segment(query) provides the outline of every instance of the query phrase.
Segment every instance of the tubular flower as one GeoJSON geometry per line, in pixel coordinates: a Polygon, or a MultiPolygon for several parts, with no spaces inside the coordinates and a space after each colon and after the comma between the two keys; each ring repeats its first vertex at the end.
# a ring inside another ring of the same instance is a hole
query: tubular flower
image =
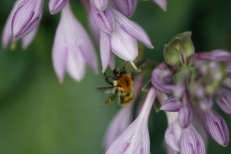
{"type": "Polygon", "coordinates": [[[116,138],[121,134],[122,134],[125,129],[131,124],[132,120],[132,113],[134,105],[134,101],[135,101],[140,91],[142,84],[143,76],[140,76],[135,80],[134,85],[134,97],[132,102],[125,107],[122,108],[115,116],[108,127],[108,128],[105,135],[103,143],[103,146],[105,150],[106,151],[116,138]],[[120,120],[123,119],[122,121],[120,120]]]}
{"type": "Polygon", "coordinates": [[[105,9],[105,10],[100,12],[92,3],[91,5],[91,9],[92,17],[93,17],[96,24],[100,30],[100,48],[102,64],[102,71],[104,72],[106,69],[109,63],[111,55],[111,51],[116,55],[123,59],[127,61],[134,61],[138,54],[137,40],[138,40],[143,43],[149,48],[153,48],[153,46],[146,32],[136,23],[128,19],[123,15],[109,6],[109,4],[105,9]]]}
{"type": "Polygon", "coordinates": [[[52,51],[52,55],[53,65],[56,73],[60,81],[62,82],[64,78],[65,72],[66,70],[70,75],[71,77],[78,81],[79,81],[83,78],[85,71],[85,67],[86,63],[89,64],[92,69],[96,72],[97,72],[97,61],[95,53],[94,48],[91,41],[86,32],[82,26],[79,22],[74,16],[72,12],[69,4],[67,4],[63,9],[61,13],[61,17],[58,28],[57,29],[53,47],[52,51]]]}
{"type": "Polygon", "coordinates": [[[18,6],[13,16],[11,25],[13,36],[16,38],[20,38],[26,35],[36,28],[38,25],[41,19],[43,11],[43,6],[44,0],[22,0],[18,6]]]}
{"type": "Polygon", "coordinates": [[[163,93],[169,94],[171,96],[161,103],[161,110],[173,112],[178,112],[177,126],[181,126],[182,133],[174,135],[176,124],[168,128],[165,136],[167,144],[173,149],[181,153],[205,153],[205,149],[203,141],[200,135],[193,127],[192,119],[195,119],[195,111],[202,112],[205,120],[204,124],[208,132],[217,143],[223,146],[227,145],[229,141],[229,133],[228,128],[223,118],[212,109],[213,105],[213,99],[220,106],[222,110],[228,114],[231,114],[231,103],[230,98],[231,84],[229,66],[230,68],[231,54],[227,51],[218,49],[210,52],[206,52],[194,53],[194,47],[190,38],[191,34],[190,32],[185,32],[174,37],[165,47],[164,52],[165,62],[156,67],[153,71],[151,80],[154,87],[155,87],[163,93]]]}
{"type": "MultiPolygon", "coordinates": [[[[16,1],[9,15],[5,25],[4,28],[2,38],[2,42],[3,48],[7,48],[7,45],[8,47],[9,43],[11,43],[11,47],[14,47],[16,42],[19,40],[15,38],[14,39],[11,29],[11,24],[14,13],[16,10],[18,6],[22,0],[17,0],[19,1],[16,1]]],[[[29,45],[33,39],[37,31],[37,28],[35,28],[31,33],[27,35],[22,38],[22,45],[23,49],[26,49],[29,45]]]]}
{"type": "Polygon", "coordinates": [[[50,0],[49,3],[49,9],[51,14],[55,14],[61,11],[69,1],[70,0],[50,0]]]}
{"type": "Polygon", "coordinates": [[[133,123],[129,125],[127,129],[112,143],[106,153],[106,154],[125,153],[142,153],[149,154],[150,152],[150,145],[148,127],[148,117],[153,103],[156,96],[156,90],[153,86],[149,91],[148,93],[142,109],[139,115],[133,123]]]}

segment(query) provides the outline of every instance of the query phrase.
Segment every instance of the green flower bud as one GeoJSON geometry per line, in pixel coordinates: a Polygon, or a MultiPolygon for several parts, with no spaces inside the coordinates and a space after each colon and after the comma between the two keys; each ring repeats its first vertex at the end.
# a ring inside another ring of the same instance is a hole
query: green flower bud
{"type": "Polygon", "coordinates": [[[179,34],[172,38],[169,44],[165,45],[164,52],[164,54],[165,62],[169,64],[170,65],[175,65],[179,63],[183,63],[187,64],[187,58],[193,54],[194,54],[195,51],[194,46],[191,40],[191,32],[185,32],[180,34],[179,34]]]}

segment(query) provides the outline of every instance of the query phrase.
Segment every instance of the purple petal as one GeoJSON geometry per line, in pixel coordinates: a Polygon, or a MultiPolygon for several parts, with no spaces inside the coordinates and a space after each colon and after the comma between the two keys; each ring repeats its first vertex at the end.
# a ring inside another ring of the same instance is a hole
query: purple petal
{"type": "Polygon", "coordinates": [[[111,36],[111,48],[114,53],[122,59],[128,61],[134,61],[135,59],[138,55],[138,48],[136,40],[129,35],[118,25],[117,25],[115,33],[112,35],[111,36]]]}
{"type": "Polygon", "coordinates": [[[166,93],[172,93],[173,87],[174,87],[172,81],[173,83],[172,78],[172,73],[167,69],[168,65],[166,63],[162,63],[159,65],[153,70],[152,75],[151,81],[154,86],[158,89],[166,93]]]}
{"type": "Polygon", "coordinates": [[[11,31],[11,26],[12,20],[14,13],[16,10],[18,6],[21,1],[19,0],[17,1],[16,1],[8,17],[4,27],[2,38],[2,44],[3,48],[7,48],[7,47],[10,42],[14,42],[13,43],[17,41],[17,39],[15,38],[13,38],[12,29],[11,31]]]}
{"type": "Polygon", "coordinates": [[[108,0],[91,0],[94,4],[96,8],[100,11],[104,11],[106,8],[108,4],[108,0]]]}
{"type": "Polygon", "coordinates": [[[168,98],[163,104],[160,109],[161,110],[167,111],[170,112],[175,112],[179,110],[181,106],[181,103],[174,97],[172,96],[168,98]]]}
{"type": "Polygon", "coordinates": [[[200,135],[191,124],[188,128],[182,130],[181,141],[181,143],[180,152],[184,154],[205,154],[205,146],[203,141],[200,135]]]}
{"type": "Polygon", "coordinates": [[[173,149],[176,151],[179,151],[180,147],[179,144],[182,130],[181,125],[180,127],[179,122],[178,124],[177,122],[172,125],[173,126],[168,127],[165,133],[165,140],[168,145],[173,149]]]}
{"type": "Polygon", "coordinates": [[[22,38],[22,48],[25,49],[27,48],[34,38],[37,33],[38,29],[38,27],[37,27],[33,30],[27,35],[22,38]]]}
{"type": "Polygon", "coordinates": [[[137,4],[137,0],[113,0],[114,3],[118,10],[124,15],[128,17],[131,17],[135,10],[137,4]]]}
{"type": "Polygon", "coordinates": [[[111,57],[110,58],[109,65],[112,71],[115,67],[115,57],[114,53],[111,52],[111,57]]]}
{"type": "Polygon", "coordinates": [[[223,83],[227,88],[231,89],[231,79],[229,78],[225,78],[223,82],[223,83]]]}
{"type": "Polygon", "coordinates": [[[19,38],[24,36],[31,32],[34,28],[36,28],[40,21],[42,16],[43,10],[43,5],[44,1],[42,0],[22,0],[14,14],[12,21],[12,26],[11,24],[12,32],[14,37],[19,38]]]}
{"type": "Polygon", "coordinates": [[[61,11],[69,1],[70,0],[49,0],[49,9],[51,14],[55,14],[61,11]]]}
{"type": "Polygon", "coordinates": [[[231,56],[230,52],[226,51],[227,50],[218,49],[216,50],[215,50],[208,52],[202,52],[194,54],[194,57],[200,59],[204,60],[208,60],[222,62],[230,62],[231,60],[231,56]]]}
{"type": "Polygon", "coordinates": [[[222,146],[227,146],[229,141],[229,133],[228,128],[226,124],[226,123],[222,117],[213,110],[211,110],[206,112],[205,111],[206,123],[206,128],[208,132],[215,141],[222,146]]]}
{"type": "Polygon", "coordinates": [[[107,68],[111,57],[111,53],[110,48],[111,47],[110,42],[110,37],[109,35],[102,32],[100,34],[100,51],[102,66],[102,72],[106,72],[105,71],[107,68]]]}
{"type": "Polygon", "coordinates": [[[231,115],[231,92],[230,90],[222,89],[219,91],[219,95],[216,97],[216,101],[217,103],[224,112],[230,115],[231,115]]]}
{"type": "Polygon", "coordinates": [[[67,43],[66,44],[64,40],[65,36],[65,33],[64,28],[62,22],[62,20],[60,20],[58,27],[56,31],[55,39],[54,42],[52,52],[52,59],[53,65],[55,72],[58,77],[61,83],[63,81],[66,69],[67,57],[68,52],[68,48],[67,43]]]}
{"type": "Polygon", "coordinates": [[[99,43],[100,37],[100,30],[96,24],[93,18],[93,16],[90,12],[88,15],[88,23],[92,34],[96,42],[99,43]]]}
{"type": "Polygon", "coordinates": [[[113,34],[115,30],[116,26],[116,20],[113,12],[111,8],[112,7],[108,7],[103,11],[102,12],[97,10],[93,4],[91,4],[91,12],[95,22],[99,29],[104,32],[108,34],[113,34]]]}
{"type": "Polygon", "coordinates": [[[182,103],[182,104],[179,111],[178,120],[181,126],[184,128],[189,127],[187,126],[191,123],[192,117],[192,110],[188,103],[186,104],[182,103]]]}
{"type": "Polygon", "coordinates": [[[153,0],[157,5],[165,11],[166,11],[167,7],[167,3],[166,0],[153,0]]]}
{"type": "Polygon", "coordinates": [[[116,18],[120,24],[121,28],[127,33],[144,44],[149,48],[154,48],[152,44],[148,35],[142,27],[136,23],[130,20],[117,11],[113,9],[114,13],[116,18]]]}
{"type": "MultiPolygon", "coordinates": [[[[86,62],[94,71],[96,74],[98,71],[98,65],[96,52],[92,42],[86,31],[79,21],[76,18],[72,12],[69,3],[67,3],[64,12],[66,9],[67,15],[66,17],[70,17],[65,20],[68,20],[67,23],[71,23],[69,29],[70,36],[74,36],[73,37],[73,40],[77,41],[72,43],[78,44],[78,48],[82,54],[86,62]]],[[[72,38],[70,39],[71,41],[72,39],[72,38]]]]}
{"type": "Polygon", "coordinates": [[[211,96],[208,96],[206,95],[201,98],[199,98],[198,103],[199,101],[199,105],[202,110],[207,110],[211,109],[213,104],[213,100],[212,100],[211,96]]]}

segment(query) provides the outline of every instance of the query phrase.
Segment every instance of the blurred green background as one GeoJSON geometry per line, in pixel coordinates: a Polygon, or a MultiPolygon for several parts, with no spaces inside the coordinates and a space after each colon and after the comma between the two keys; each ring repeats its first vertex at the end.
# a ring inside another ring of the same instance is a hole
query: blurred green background
{"type": "MultiPolygon", "coordinates": [[[[59,15],[50,15],[48,9],[48,0],[45,0],[44,12],[38,32],[34,40],[27,50],[23,51],[19,42],[15,51],[7,50],[3,50],[0,46],[0,154],[71,154],[75,153],[80,154],[98,154],[103,153],[102,144],[102,140],[108,124],[119,109],[117,102],[99,109],[98,106],[109,96],[96,91],[96,87],[107,85],[102,76],[101,71],[96,75],[88,68],[84,79],[78,83],[66,75],[64,82],[60,84],[53,70],[51,59],[51,50],[56,29],[59,19],[59,15]]],[[[146,57],[160,63],[163,59],[162,53],[164,44],[168,42],[174,35],[186,31],[192,31],[192,38],[197,52],[200,51],[207,51],[220,48],[231,51],[231,0],[193,0],[189,1],[183,0],[168,0],[167,12],[162,11],[157,5],[150,0],[146,1],[138,0],[137,8],[132,18],[146,30],[150,37],[156,49],[152,50],[144,48],[144,53],[146,57]]],[[[150,115],[150,121],[151,149],[152,153],[165,153],[163,146],[164,132],[167,126],[166,118],[163,112],[156,114],[153,110],[150,115]]],[[[3,27],[15,0],[0,1],[0,35],[2,35],[3,27]]],[[[86,16],[86,13],[80,1],[71,0],[72,8],[76,16],[86,28],[89,32],[86,16]]],[[[231,153],[231,146],[230,144],[225,148],[218,145],[210,137],[209,147],[207,153],[211,154],[224,153],[231,153]]],[[[231,118],[216,107],[216,110],[223,116],[231,131],[231,118]]],[[[121,67],[122,61],[117,59],[116,66],[121,67]]],[[[150,72],[145,78],[150,78],[150,72]]]]}

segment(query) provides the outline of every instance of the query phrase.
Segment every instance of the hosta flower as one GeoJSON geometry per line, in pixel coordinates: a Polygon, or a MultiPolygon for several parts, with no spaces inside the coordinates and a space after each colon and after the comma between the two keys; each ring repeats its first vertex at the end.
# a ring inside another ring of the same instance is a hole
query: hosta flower
{"type": "Polygon", "coordinates": [[[121,58],[127,61],[134,61],[138,54],[138,48],[136,39],[143,43],[149,48],[153,48],[153,46],[146,32],[136,23],[128,19],[120,13],[109,6],[103,11],[98,11],[92,3],[91,5],[91,9],[92,17],[93,17],[96,24],[101,31],[100,34],[100,47],[102,66],[103,73],[106,69],[109,63],[111,55],[111,51],[116,55],[121,58]]]}
{"type": "Polygon", "coordinates": [[[67,4],[63,9],[61,13],[61,17],[58,28],[57,29],[53,47],[52,54],[53,65],[56,73],[60,81],[64,81],[63,80],[66,70],[70,75],[71,77],[78,81],[80,81],[83,77],[85,73],[85,67],[86,63],[89,64],[92,69],[96,72],[97,72],[97,61],[95,53],[94,48],[91,41],[83,27],[75,17],[72,12],[69,4],[67,4]]]}
{"type": "Polygon", "coordinates": [[[69,1],[70,0],[49,0],[49,9],[51,14],[55,14],[61,11],[69,1]]]}
{"type": "Polygon", "coordinates": [[[106,153],[106,154],[125,153],[140,153],[149,154],[150,152],[150,145],[148,127],[148,119],[150,111],[152,107],[153,102],[156,96],[156,90],[153,86],[149,91],[146,98],[144,105],[139,115],[133,123],[129,125],[127,129],[125,129],[123,133],[112,143],[106,153]]]}
{"type": "Polygon", "coordinates": [[[108,128],[105,135],[103,143],[103,146],[105,150],[106,151],[116,138],[131,124],[132,120],[132,113],[134,105],[134,102],[140,91],[142,84],[143,76],[139,76],[134,82],[134,97],[132,102],[125,107],[122,108],[115,116],[108,127],[108,128]],[[120,120],[123,119],[122,121],[120,120]]]}
{"type": "Polygon", "coordinates": [[[229,133],[228,128],[225,121],[224,122],[223,118],[214,111],[212,110],[205,112],[206,122],[206,128],[209,133],[215,141],[219,144],[223,146],[227,146],[227,145],[229,141],[229,133]]]}
{"type": "MultiPolygon", "coordinates": [[[[17,0],[19,1],[16,1],[13,7],[13,8],[10,13],[4,27],[2,38],[2,42],[3,48],[7,48],[7,47],[11,42],[11,47],[14,47],[16,43],[19,40],[15,38],[14,39],[11,29],[11,24],[14,13],[18,6],[22,0],[17,0]]],[[[22,38],[22,48],[25,49],[27,48],[33,39],[37,31],[37,28],[35,28],[32,32],[22,38]]]]}
{"type": "Polygon", "coordinates": [[[180,148],[180,152],[183,154],[205,154],[205,147],[202,137],[200,135],[192,125],[190,125],[190,126],[182,130],[181,141],[180,148]]]}
{"type": "Polygon", "coordinates": [[[124,15],[128,17],[131,17],[134,12],[136,8],[137,2],[137,0],[113,0],[114,3],[117,9],[124,15]]]}
{"type": "Polygon", "coordinates": [[[174,112],[178,113],[178,118],[175,124],[168,128],[165,135],[166,143],[173,149],[182,153],[205,153],[204,144],[200,135],[194,128],[194,125],[192,121],[196,117],[195,113],[203,113],[204,125],[212,138],[219,144],[223,146],[227,145],[229,141],[229,133],[228,128],[223,118],[212,109],[214,100],[220,106],[222,110],[228,114],[231,114],[231,101],[230,94],[231,88],[230,69],[231,53],[227,51],[219,49],[207,52],[194,53],[194,47],[190,38],[192,34],[189,32],[185,32],[174,37],[169,44],[165,45],[164,53],[165,61],[157,66],[153,71],[151,80],[154,87],[161,91],[160,93],[165,93],[171,96],[162,101],[160,109],[166,111],[174,112]],[[181,127],[183,133],[175,135],[176,130],[180,130],[179,128],[175,129],[176,125],[181,127]]]}
{"type": "Polygon", "coordinates": [[[13,36],[17,38],[20,38],[26,35],[36,28],[38,25],[41,19],[43,11],[43,6],[44,0],[22,0],[18,6],[13,16],[12,22],[11,24],[13,36]]]}

